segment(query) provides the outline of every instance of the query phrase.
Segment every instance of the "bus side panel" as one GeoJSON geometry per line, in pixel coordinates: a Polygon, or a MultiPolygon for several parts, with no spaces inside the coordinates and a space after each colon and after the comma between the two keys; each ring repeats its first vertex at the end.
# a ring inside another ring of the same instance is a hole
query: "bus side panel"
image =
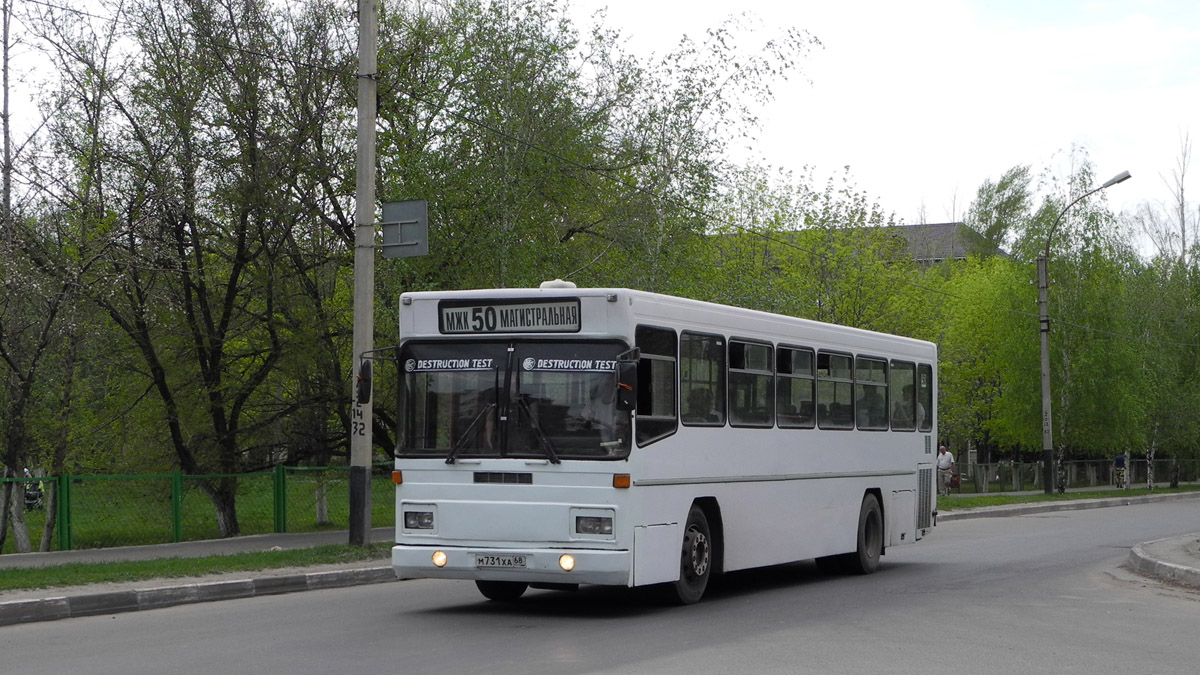
{"type": "Polygon", "coordinates": [[[893,546],[912,542],[916,540],[915,526],[916,502],[916,492],[912,490],[898,490],[891,493],[890,503],[885,507],[887,546],[893,546]]]}
{"type": "Polygon", "coordinates": [[[634,558],[634,585],[638,586],[676,581],[679,577],[680,567],[679,562],[680,548],[682,541],[682,531],[679,523],[635,527],[634,558]]]}
{"type": "Polygon", "coordinates": [[[792,562],[854,550],[856,543],[859,498],[847,498],[847,491],[862,494],[866,487],[861,481],[839,479],[801,481],[767,481],[752,483],[707,483],[698,491],[695,486],[666,486],[641,488],[642,520],[655,523],[674,519],[669,531],[649,532],[659,527],[637,527],[635,537],[654,537],[650,548],[644,547],[641,539],[635,539],[635,586],[678,580],[684,520],[696,499],[711,499],[719,510],[723,526],[720,534],[713,532],[714,537],[722,536],[724,556],[721,567],[727,572],[792,562]]]}
{"type": "Polygon", "coordinates": [[[878,489],[884,494],[887,546],[912,543],[918,538],[915,531],[916,493],[911,487],[911,478],[892,478],[881,484],[854,479],[834,479],[761,483],[753,492],[714,490],[723,515],[725,544],[724,570],[731,571],[784,563],[852,552],[856,549],[859,508],[864,493],[878,489]]]}

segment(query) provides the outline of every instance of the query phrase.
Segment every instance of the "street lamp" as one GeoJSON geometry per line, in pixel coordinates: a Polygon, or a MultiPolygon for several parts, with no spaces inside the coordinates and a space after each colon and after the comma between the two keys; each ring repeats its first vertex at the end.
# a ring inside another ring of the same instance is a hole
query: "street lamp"
{"type": "Polygon", "coordinates": [[[1129,179],[1132,175],[1127,171],[1123,171],[1101,185],[1089,191],[1067,204],[1058,214],[1048,233],[1043,253],[1037,260],[1038,290],[1038,300],[1040,315],[1041,376],[1043,426],[1043,478],[1045,495],[1053,494],[1053,450],[1052,415],[1049,352],[1049,339],[1050,321],[1048,315],[1048,276],[1047,265],[1052,237],[1065,214],[1072,207],[1090,195],[1129,179]]]}

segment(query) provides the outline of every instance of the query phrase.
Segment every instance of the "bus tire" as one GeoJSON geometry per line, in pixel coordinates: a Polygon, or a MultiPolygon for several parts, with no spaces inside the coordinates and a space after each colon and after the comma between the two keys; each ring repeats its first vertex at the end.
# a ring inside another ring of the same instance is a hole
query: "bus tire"
{"type": "Polygon", "coordinates": [[[483,596],[492,601],[503,602],[513,602],[519,599],[523,595],[529,585],[521,582],[476,580],[477,587],[483,596]]]}
{"type": "Polygon", "coordinates": [[[711,532],[706,515],[698,505],[693,504],[689,513],[682,542],[679,579],[671,585],[671,599],[678,604],[686,605],[698,603],[707,587],[713,568],[713,550],[711,532]]]}
{"type": "Polygon", "coordinates": [[[882,512],[878,499],[872,492],[864,496],[858,521],[856,552],[846,555],[847,570],[854,574],[871,574],[877,570],[882,552],[884,535],[882,512]]]}

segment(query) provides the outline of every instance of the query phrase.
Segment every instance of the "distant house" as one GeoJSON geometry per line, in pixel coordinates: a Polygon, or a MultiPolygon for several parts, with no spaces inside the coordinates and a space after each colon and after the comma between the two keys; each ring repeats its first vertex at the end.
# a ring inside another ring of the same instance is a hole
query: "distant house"
{"type": "MultiPolygon", "coordinates": [[[[905,240],[907,253],[915,262],[932,265],[947,260],[964,260],[968,255],[988,252],[991,247],[990,243],[980,234],[960,222],[951,223],[899,225],[891,229],[905,240]]],[[[1000,250],[1000,255],[1006,255],[1000,250]]]]}

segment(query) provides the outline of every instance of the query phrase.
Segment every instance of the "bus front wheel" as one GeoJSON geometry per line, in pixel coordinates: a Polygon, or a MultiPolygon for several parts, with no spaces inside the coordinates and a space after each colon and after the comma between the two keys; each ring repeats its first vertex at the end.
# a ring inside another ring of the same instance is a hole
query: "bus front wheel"
{"type": "Polygon", "coordinates": [[[476,580],[477,587],[483,596],[490,600],[500,602],[513,602],[519,599],[523,595],[529,584],[518,582],[476,580]]]}
{"type": "Polygon", "coordinates": [[[704,593],[712,572],[712,538],[707,518],[703,510],[697,505],[693,504],[690,510],[682,543],[679,579],[672,586],[674,600],[680,604],[693,604],[699,601],[704,593]]]}

